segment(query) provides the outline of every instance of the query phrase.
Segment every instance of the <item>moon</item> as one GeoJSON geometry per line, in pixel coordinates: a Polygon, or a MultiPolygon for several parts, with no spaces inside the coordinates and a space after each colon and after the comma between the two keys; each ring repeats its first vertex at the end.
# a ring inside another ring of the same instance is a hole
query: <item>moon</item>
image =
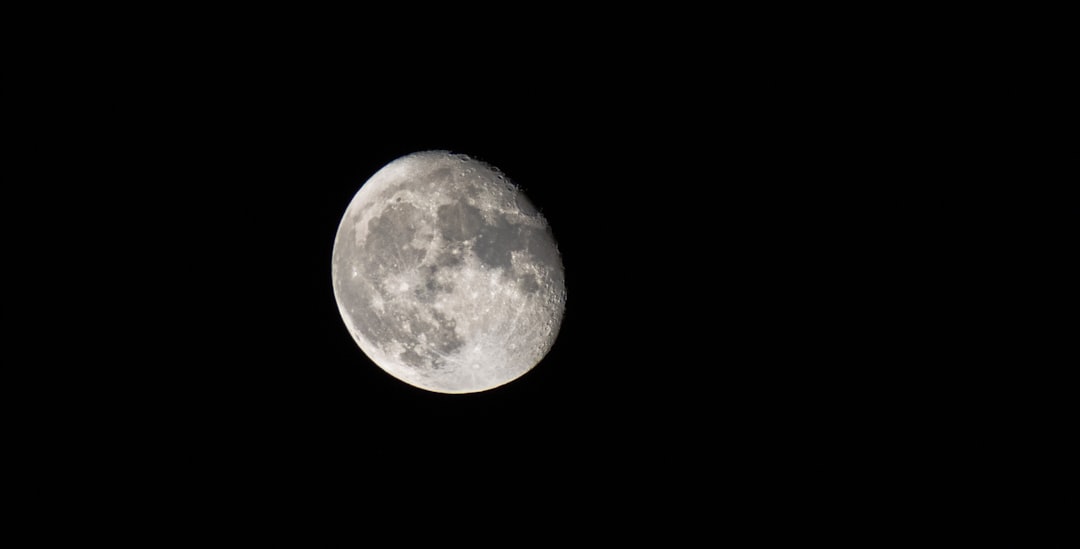
{"type": "Polygon", "coordinates": [[[532,369],[550,351],[561,325],[566,299],[563,264],[549,224],[517,186],[498,169],[464,155],[441,151],[424,151],[397,158],[376,172],[357,192],[344,213],[335,238],[332,257],[332,284],[341,317],[359,347],[373,362],[395,378],[422,389],[443,393],[468,393],[484,391],[509,383],[532,369]]]}

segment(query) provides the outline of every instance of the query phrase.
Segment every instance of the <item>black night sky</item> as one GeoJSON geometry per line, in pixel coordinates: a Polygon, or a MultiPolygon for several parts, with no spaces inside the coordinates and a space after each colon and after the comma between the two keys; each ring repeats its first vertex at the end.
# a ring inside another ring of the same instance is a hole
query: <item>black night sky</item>
{"type": "Polygon", "coordinates": [[[135,322],[151,333],[137,347],[144,357],[135,368],[146,379],[117,414],[145,406],[151,411],[135,419],[156,436],[179,429],[195,447],[253,461],[251,468],[300,468],[319,478],[347,471],[361,483],[428,483],[451,492],[475,484],[496,488],[495,477],[524,490],[564,489],[584,483],[620,493],[641,486],[711,485],[716,454],[775,444],[823,427],[843,412],[830,397],[839,376],[836,353],[858,352],[847,334],[824,329],[837,302],[830,297],[828,218],[808,211],[823,198],[807,182],[814,161],[786,143],[788,119],[762,99],[729,94],[713,102],[722,85],[693,80],[657,94],[642,81],[646,73],[631,65],[621,74],[550,81],[526,73],[497,92],[443,91],[457,71],[371,93],[380,83],[349,78],[275,87],[246,84],[231,98],[204,99],[152,124],[177,124],[184,141],[181,153],[170,149],[177,141],[142,146],[172,162],[151,196],[169,214],[147,213],[143,224],[162,231],[181,253],[160,247],[155,233],[138,236],[136,244],[151,252],[151,281],[158,270],[170,274],[150,286],[135,322]],[[498,167],[518,183],[547,218],[564,255],[568,300],[560,336],[547,358],[523,378],[490,392],[463,396],[429,393],[400,383],[372,364],[354,343],[339,317],[330,285],[330,252],[339,219],[359,186],[380,167],[403,154],[433,148],[465,153],[498,167]],[[157,309],[161,292],[169,296],[168,314],[157,309]],[[158,314],[167,315],[165,331],[156,329],[158,314]]]}
{"type": "MultiPolygon", "coordinates": [[[[498,478],[539,489],[553,482],[599,482],[614,490],[691,474],[697,482],[711,474],[711,447],[777,415],[803,416],[806,359],[791,360],[814,345],[788,328],[804,320],[785,312],[794,297],[791,269],[813,269],[812,258],[781,258],[791,222],[780,220],[802,201],[781,196],[773,130],[761,131],[760,104],[733,97],[714,102],[718,87],[694,79],[658,92],[644,80],[648,72],[632,64],[597,75],[587,67],[562,79],[524,71],[492,88],[445,89],[460,73],[436,65],[425,79],[360,79],[335,66],[262,67],[133,98],[117,132],[104,138],[103,154],[85,158],[87,167],[116,176],[80,193],[87,200],[107,200],[118,214],[93,221],[100,246],[86,251],[100,270],[86,307],[107,312],[87,334],[86,352],[110,358],[102,368],[76,372],[70,387],[97,386],[106,390],[87,394],[90,420],[115,443],[172,446],[178,439],[194,453],[193,470],[217,470],[214,459],[227,459],[254,475],[282,468],[331,476],[346,470],[366,483],[424,481],[452,491],[479,478],[498,478]],[[371,174],[400,155],[433,148],[465,153],[496,166],[517,182],[548,219],[564,258],[568,300],[559,338],[547,358],[523,378],[490,392],[463,396],[429,393],[400,383],[372,364],[354,343],[339,317],[330,282],[330,256],[337,225],[352,196],[371,174]],[[135,159],[116,172],[116,158],[135,159]]],[[[92,128],[100,114],[83,121],[92,128]]]]}
{"type": "MultiPolygon", "coordinates": [[[[445,55],[400,55],[332,33],[276,46],[224,42],[195,51],[179,42],[133,52],[129,44],[65,53],[49,70],[63,81],[34,91],[55,123],[38,123],[22,139],[44,157],[34,179],[10,191],[13,205],[32,193],[64,226],[39,221],[34,230],[59,248],[36,248],[67,267],[36,273],[76,316],[38,348],[49,396],[38,412],[68,455],[84,455],[86,474],[69,474],[72,483],[104,478],[151,479],[131,492],[183,494],[209,505],[224,494],[270,506],[303,500],[326,509],[367,503],[392,510],[455,506],[464,495],[483,497],[508,515],[553,508],[573,522],[605,508],[624,518],[652,516],[678,497],[705,498],[734,490],[753,508],[775,491],[815,495],[838,469],[849,476],[878,455],[903,453],[882,437],[921,412],[902,403],[908,387],[923,386],[925,403],[937,399],[925,349],[952,336],[951,323],[965,304],[948,300],[915,323],[947,266],[961,262],[947,198],[913,176],[934,152],[895,129],[918,125],[919,107],[878,96],[872,74],[830,65],[799,47],[712,38],[709,32],[689,33],[663,45],[636,39],[581,45],[562,54],[538,46],[504,58],[489,44],[445,55]],[[468,396],[430,393],[397,381],[366,359],[339,317],[330,281],[331,250],[339,221],[351,198],[369,176],[398,156],[433,148],[466,154],[498,167],[521,187],[550,223],[564,260],[568,304],[559,336],[549,355],[531,373],[501,388],[468,396]]],[[[707,524],[714,510],[706,506],[676,512],[684,521],[707,524]]],[[[58,327],[51,305],[21,325],[58,327]]],[[[546,44],[537,35],[521,44],[546,44]]]]}

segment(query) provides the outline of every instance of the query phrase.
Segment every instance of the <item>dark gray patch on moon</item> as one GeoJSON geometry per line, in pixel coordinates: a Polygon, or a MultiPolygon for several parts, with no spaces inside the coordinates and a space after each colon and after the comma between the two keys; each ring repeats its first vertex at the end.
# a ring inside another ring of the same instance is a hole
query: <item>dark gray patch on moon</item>
{"type": "Polygon", "coordinates": [[[463,264],[463,259],[464,251],[463,247],[451,245],[446,249],[439,251],[435,261],[438,266],[445,267],[453,267],[463,264]]]}
{"type": "MultiPolygon", "coordinates": [[[[561,260],[557,248],[554,246],[552,238],[548,231],[533,227],[523,227],[521,237],[525,244],[525,250],[532,256],[533,260],[539,264],[546,265],[561,265],[561,260]]],[[[561,275],[561,269],[551,271],[551,273],[561,275]]],[[[563,283],[559,280],[559,287],[563,283]]]]}
{"type": "Polygon", "coordinates": [[[356,285],[357,290],[344,293],[343,298],[351,299],[352,308],[350,315],[354,322],[362,322],[364,335],[375,344],[383,345],[392,341],[399,335],[394,323],[386,322],[365,322],[365,319],[378,318],[384,314],[371,305],[373,294],[367,291],[368,285],[356,285]]]}
{"type": "Polygon", "coordinates": [[[422,369],[442,363],[442,356],[455,352],[464,345],[464,341],[456,331],[455,321],[436,311],[433,315],[434,323],[417,317],[415,308],[407,304],[393,301],[386,304],[382,313],[369,305],[366,299],[353,316],[359,319],[382,318],[381,322],[365,322],[364,327],[364,334],[372,343],[387,347],[395,343],[400,344],[405,349],[397,357],[414,368],[422,369]]]}
{"type": "Polygon", "coordinates": [[[451,242],[462,242],[475,237],[480,231],[484,223],[483,217],[480,210],[464,202],[457,202],[452,204],[439,206],[437,216],[437,226],[444,238],[451,242]]]}
{"type": "Polygon", "coordinates": [[[411,366],[422,368],[426,364],[436,365],[441,364],[441,355],[448,355],[462,347],[464,342],[455,330],[455,321],[437,313],[434,316],[437,322],[433,323],[414,318],[408,321],[409,330],[405,333],[399,334],[403,341],[409,342],[414,355],[420,359],[420,363],[410,363],[411,366]],[[423,345],[415,343],[422,337],[423,345]]]}
{"type": "Polygon", "coordinates": [[[452,292],[454,288],[453,284],[445,281],[440,281],[438,275],[440,268],[433,265],[428,265],[420,268],[423,278],[423,283],[412,292],[418,301],[429,304],[433,302],[440,295],[452,292]]]}
{"type": "Polygon", "coordinates": [[[383,213],[369,222],[367,239],[364,245],[364,256],[369,269],[379,270],[388,269],[399,270],[412,267],[419,264],[426,254],[426,249],[416,248],[410,245],[418,233],[418,228],[423,221],[421,211],[413,205],[406,203],[396,203],[387,207],[383,213]]]}
{"type": "Polygon", "coordinates": [[[443,167],[434,170],[430,173],[425,181],[432,185],[437,185],[444,184],[452,178],[452,171],[447,167],[443,167]]]}
{"type": "Polygon", "coordinates": [[[504,268],[508,270],[512,268],[511,259],[511,251],[522,250],[524,243],[518,228],[507,221],[505,216],[496,216],[494,224],[486,224],[483,231],[478,234],[474,249],[480,260],[489,266],[496,268],[504,268]]]}
{"type": "Polygon", "coordinates": [[[529,294],[537,292],[540,288],[535,276],[529,273],[521,275],[518,282],[521,290],[529,294]]]}

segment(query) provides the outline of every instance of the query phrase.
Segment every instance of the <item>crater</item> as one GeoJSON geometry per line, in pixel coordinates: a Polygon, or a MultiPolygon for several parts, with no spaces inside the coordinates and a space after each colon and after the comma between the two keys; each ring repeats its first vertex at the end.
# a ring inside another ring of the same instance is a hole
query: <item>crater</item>
{"type": "Polygon", "coordinates": [[[519,211],[524,215],[530,217],[535,217],[539,215],[538,211],[529,199],[521,192],[515,192],[515,203],[519,211]]]}

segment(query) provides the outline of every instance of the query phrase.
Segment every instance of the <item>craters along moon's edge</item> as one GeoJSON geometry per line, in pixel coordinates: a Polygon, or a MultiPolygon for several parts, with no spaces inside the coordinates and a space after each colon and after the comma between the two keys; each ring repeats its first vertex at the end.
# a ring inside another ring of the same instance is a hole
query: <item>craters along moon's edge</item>
{"type": "Polygon", "coordinates": [[[483,391],[506,384],[532,369],[549,351],[557,335],[565,304],[565,285],[561,258],[547,222],[505,175],[477,160],[443,151],[427,151],[398,158],[374,174],[355,195],[341,221],[335,241],[332,268],[335,297],[344,322],[362,351],[386,372],[411,385],[436,392],[463,393],[483,391]]]}

